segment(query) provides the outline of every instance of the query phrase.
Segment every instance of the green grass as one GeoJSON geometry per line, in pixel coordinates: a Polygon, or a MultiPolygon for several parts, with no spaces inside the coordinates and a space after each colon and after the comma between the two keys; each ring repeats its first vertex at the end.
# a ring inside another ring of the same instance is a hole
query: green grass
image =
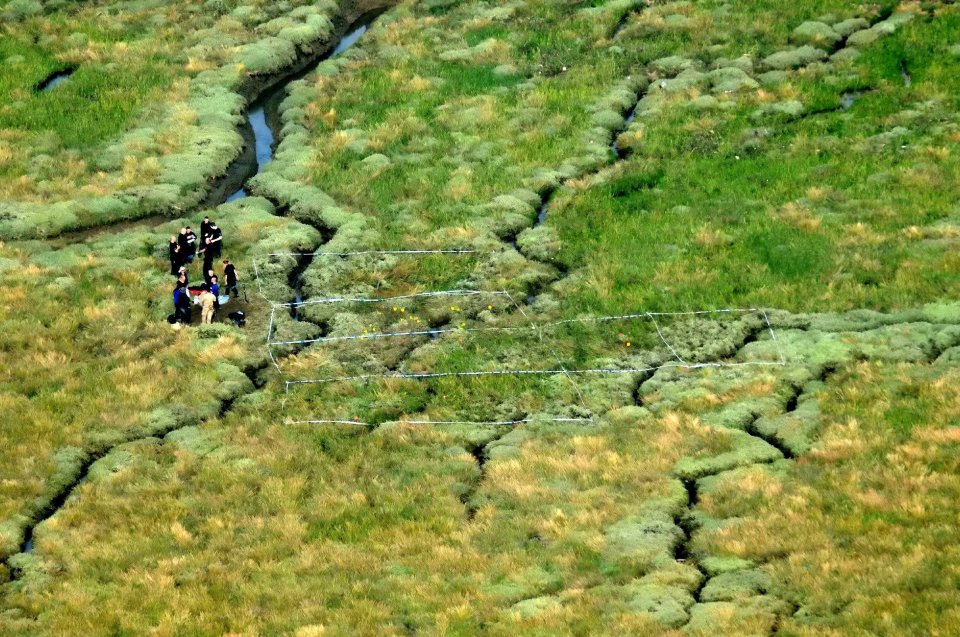
{"type": "Polygon", "coordinates": [[[864,629],[878,634],[936,630],[956,622],[950,602],[956,583],[947,566],[954,560],[949,519],[952,499],[956,496],[956,438],[954,392],[956,369],[945,366],[863,364],[843,375],[822,402],[823,422],[822,442],[805,463],[780,476],[726,481],[708,506],[714,514],[733,513],[729,502],[738,508],[750,501],[750,518],[723,531],[705,534],[704,542],[717,549],[755,560],[777,555],[780,546],[791,555],[788,560],[772,557],[771,571],[796,600],[802,610],[782,626],[791,634],[845,634],[864,629]],[[904,413],[922,408],[922,422],[904,423],[904,413]],[[751,494],[757,499],[745,502],[741,494],[731,498],[731,488],[751,494]]]}
{"type": "MultiPolygon", "coordinates": [[[[23,42],[10,38],[0,44],[0,58],[6,60],[7,73],[0,74],[0,94],[7,105],[0,114],[0,128],[32,134],[55,133],[66,149],[82,149],[95,146],[120,134],[145,105],[161,99],[171,80],[168,60],[158,55],[135,56],[122,66],[115,68],[93,68],[81,65],[65,84],[45,93],[38,93],[33,89],[49,75],[70,65],[57,59],[55,48],[24,47],[23,42]],[[21,63],[11,63],[21,57],[21,63]]],[[[116,44],[115,36],[88,24],[73,23],[73,37],[81,36],[87,40],[116,44]]]]}
{"type": "MultiPolygon", "coordinates": [[[[0,312],[0,378],[8,419],[0,480],[3,552],[14,553],[29,514],[71,477],[82,452],[130,439],[97,462],[58,513],[36,528],[34,553],[8,558],[18,580],[4,584],[0,631],[5,634],[328,634],[691,635],[908,633],[952,629],[951,528],[959,322],[956,303],[956,66],[948,47],[960,40],[957,7],[943,6],[860,49],[860,55],[768,75],[760,60],[806,42],[795,30],[805,20],[876,19],[893,5],[852,6],[838,1],[726,3],[500,2],[407,2],[386,14],[356,47],[294,86],[283,110],[286,133],[272,164],[254,185],[295,218],[336,232],[326,251],[430,247],[475,249],[471,255],[316,257],[300,280],[306,297],[403,295],[448,288],[510,291],[511,296],[418,298],[381,304],[325,304],[274,315],[274,337],[286,340],[365,335],[369,338],[274,349],[281,372],[268,367],[255,389],[237,368],[265,364],[266,304],[253,304],[247,329],[175,332],[162,322],[169,310],[163,241],[176,224],[106,233],[81,245],[17,242],[0,245],[0,278],[9,302],[0,312]],[[676,361],[764,364],[612,374],[448,377],[425,380],[382,378],[394,374],[510,369],[654,368],[676,361]],[[681,311],[724,306],[765,306],[777,340],[760,312],[561,325],[532,334],[528,323],[652,310],[681,311]],[[617,163],[608,142],[640,91],[639,115],[617,141],[630,155],[617,163]],[[533,420],[520,426],[409,424],[418,420],[533,420]],[[429,326],[455,330],[442,338],[375,336],[429,326]],[[286,380],[356,375],[372,379],[287,387],[286,380]],[[379,424],[376,428],[292,423],[324,418],[379,424]],[[547,192],[553,193],[545,225],[530,230],[547,192]],[[848,110],[832,110],[850,90],[865,91],[848,110]],[[914,76],[908,88],[899,76],[902,58],[914,76]],[[160,425],[188,425],[159,440],[160,425]],[[748,70],[711,72],[728,63],[748,70]],[[610,38],[625,10],[625,29],[610,38]]],[[[267,297],[286,302],[294,260],[261,255],[315,250],[322,233],[279,216],[266,200],[250,199],[215,211],[250,290],[250,259],[258,254],[267,297]]],[[[166,10],[215,22],[201,37],[210,64],[226,64],[239,31],[278,32],[297,8],[217,4],[166,10]]],[[[159,8],[137,4],[115,36],[148,35],[159,8]]],[[[153,147],[127,166],[130,183],[151,184],[153,147]]],[[[216,120],[236,106],[219,93],[201,112],[216,120]]],[[[203,85],[217,92],[238,78],[226,71],[203,85]]],[[[117,20],[132,7],[106,2],[95,6],[117,20]]],[[[270,60],[277,51],[257,47],[242,59],[270,60]]],[[[25,158],[24,138],[1,138],[25,158]]],[[[42,14],[10,28],[24,33],[42,14]]]]}
{"type": "MultiPolygon", "coordinates": [[[[956,295],[953,251],[948,245],[929,240],[927,233],[953,223],[955,193],[949,175],[956,171],[953,153],[956,105],[945,88],[955,75],[944,72],[957,62],[938,56],[934,48],[909,45],[914,40],[928,41],[927,24],[917,21],[898,35],[865,52],[835,89],[829,82],[836,76],[822,72],[808,79],[803,74],[778,90],[811,97],[808,110],[816,110],[818,101],[834,107],[845,87],[873,87],[850,110],[825,113],[795,122],[756,121],[751,100],[726,111],[707,113],[684,108],[638,120],[644,137],[627,163],[599,185],[560,200],[551,218],[565,242],[565,262],[605,281],[602,288],[582,295],[587,307],[601,311],[626,304],[650,310],[756,304],[808,311],[861,307],[894,308],[956,295]],[[872,141],[897,125],[908,125],[909,135],[898,143],[872,141]],[[904,88],[898,67],[905,50],[916,81],[904,88]],[[758,124],[766,127],[761,143],[748,142],[758,124]],[[668,237],[664,243],[646,241],[645,237],[668,237]]],[[[933,27],[944,43],[958,37],[957,16],[945,15],[933,27]]]]}
{"type": "MultiPolygon", "coordinates": [[[[166,251],[166,239],[181,225],[174,221],[165,226],[103,237],[57,250],[38,243],[3,246],[0,276],[8,299],[0,318],[2,330],[3,385],[13,391],[5,393],[4,464],[1,550],[8,555],[16,551],[24,523],[59,489],[74,480],[80,457],[101,452],[126,439],[146,436],[217,414],[220,401],[227,398],[240,368],[260,363],[265,354],[260,346],[266,318],[262,313],[251,317],[251,336],[229,328],[220,339],[204,339],[199,333],[174,332],[165,320],[171,310],[172,279],[158,256],[166,251]]],[[[231,240],[226,251],[242,271],[245,283],[252,293],[248,250],[303,249],[296,234],[312,234],[266,212],[262,207],[234,207],[222,226],[231,240]]]]}
{"type": "Polygon", "coordinates": [[[189,209],[202,200],[207,180],[224,173],[229,162],[239,153],[241,140],[235,131],[247,75],[271,74],[292,63],[296,47],[315,47],[330,35],[326,12],[337,12],[336,5],[299,2],[277,5],[260,1],[241,5],[202,6],[190,2],[168,3],[163,7],[139,3],[58,4],[5,22],[0,54],[0,193],[4,198],[0,229],[4,237],[44,236],[71,229],[149,215],[152,207],[189,209]],[[68,80],[51,91],[38,93],[33,89],[51,72],[67,67],[78,69],[68,80]],[[131,197],[138,202],[138,210],[129,210],[131,197]],[[118,219],[116,208],[126,208],[118,219]]]}

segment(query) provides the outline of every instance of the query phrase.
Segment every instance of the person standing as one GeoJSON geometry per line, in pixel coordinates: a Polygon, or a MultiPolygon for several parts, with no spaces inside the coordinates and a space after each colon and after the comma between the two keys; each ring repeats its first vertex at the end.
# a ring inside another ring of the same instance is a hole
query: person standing
{"type": "Polygon", "coordinates": [[[177,239],[180,250],[180,254],[181,264],[187,264],[191,262],[193,258],[192,255],[192,249],[188,240],[187,229],[186,227],[182,227],[179,232],[177,239]]]}
{"type": "Polygon", "coordinates": [[[201,295],[199,300],[202,308],[202,324],[211,324],[215,312],[216,298],[214,294],[209,290],[205,290],[201,295]]]}
{"type": "Polygon", "coordinates": [[[182,264],[181,261],[181,255],[180,248],[176,234],[170,237],[169,246],[170,271],[171,275],[177,275],[182,264]]]}
{"type": "Polygon", "coordinates": [[[214,249],[210,241],[210,237],[207,237],[205,245],[200,249],[203,255],[203,268],[205,273],[212,270],[214,257],[215,259],[214,249]]]}
{"type": "Polygon", "coordinates": [[[174,302],[176,318],[182,324],[189,324],[191,320],[191,302],[189,293],[184,285],[178,284],[174,291],[174,302]]]}
{"type": "Polygon", "coordinates": [[[180,318],[180,296],[182,293],[182,287],[178,282],[175,286],[173,290],[172,297],[174,309],[174,314],[178,322],[180,318]]]}
{"type": "Polygon", "coordinates": [[[186,226],[185,233],[187,246],[186,255],[188,263],[192,263],[196,254],[197,244],[197,237],[190,226],[186,226]]]}
{"type": "Polygon", "coordinates": [[[219,293],[220,289],[218,279],[218,277],[210,271],[212,275],[211,277],[210,290],[216,299],[215,310],[219,310],[220,306],[220,298],[219,293]]]}
{"type": "Polygon", "coordinates": [[[232,294],[236,299],[239,295],[238,288],[238,277],[235,266],[227,259],[223,260],[225,281],[225,288],[224,290],[227,295],[232,294]]]}
{"type": "Polygon", "coordinates": [[[206,240],[211,234],[210,228],[212,223],[208,216],[204,216],[200,226],[200,245],[206,245],[206,240]]]}
{"type": "Polygon", "coordinates": [[[208,242],[208,246],[212,249],[212,258],[218,258],[221,256],[223,235],[221,230],[220,230],[215,222],[211,222],[210,229],[210,234],[208,242]]]}

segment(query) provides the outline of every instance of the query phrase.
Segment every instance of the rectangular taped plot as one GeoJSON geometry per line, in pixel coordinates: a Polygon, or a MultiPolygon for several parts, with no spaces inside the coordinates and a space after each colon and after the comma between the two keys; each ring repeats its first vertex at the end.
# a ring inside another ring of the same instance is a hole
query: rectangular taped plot
{"type": "MultiPolygon", "coordinates": [[[[490,424],[527,421],[530,413],[551,413],[557,418],[582,418],[591,414],[579,385],[581,378],[602,375],[639,377],[667,367],[695,370],[704,368],[783,364],[770,323],[762,309],[738,309],[682,313],[647,313],[538,322],[525,316],[526,324],[496,325],[473,325],[445,331],[449,347],[425,348],[425,355],[409,357],[401,370],[379,373],[353,373],[342,367],[340,373],[286,381],[288,401],[300,413],[321,413],[325,405],[336,404],[337,392],[357,392],[366,396],[346,411],[363,412],[297,421],[304,422],[346,421],[373,424],[396,421],[425,424],[432,423],[466,422],[490,424]],[[384,398],[384,382],[402,382],[411,395],[429,395],[431,399],[388,413],[372,408],[374,397],[384,398]],[[771,346],[753,358],[737,357],[738,344],[759,339],[767,336],[771,346]],[[375,395],[365,394],[371,385],[382,387],[375,395]]],[[[357,339],[337,338],[317,344],[352,342],[357,339]]],[[[381,334],[380,339],[400,338],[394,334],[381,334]]]]}

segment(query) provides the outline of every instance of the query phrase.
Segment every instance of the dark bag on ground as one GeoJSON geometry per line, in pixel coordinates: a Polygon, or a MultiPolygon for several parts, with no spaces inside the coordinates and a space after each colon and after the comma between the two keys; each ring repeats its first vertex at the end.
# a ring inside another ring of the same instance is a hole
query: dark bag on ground
{"type": "Polygon", "coordinates": [[[237,310],[228,314],[228,319],[231,320],[236,327],[241,327],[245,326],[245,313],[241,311],[237,310]]]}
{"type": "Polygon", "coordinates": [[[167,318],[167,322],[172,325],[176,323],[177,322],[177,318],[176,314],[169,314],[167,318]]]}

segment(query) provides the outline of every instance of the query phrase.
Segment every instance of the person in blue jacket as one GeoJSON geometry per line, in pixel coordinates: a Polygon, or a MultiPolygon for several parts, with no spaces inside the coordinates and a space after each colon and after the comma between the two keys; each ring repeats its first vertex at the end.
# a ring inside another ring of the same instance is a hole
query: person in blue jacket
{"type": "Polygon", "coordinates": [[[176,320],[182,324],[189,324],[191,317],[191,302],[189,293],[184,285],[177,285],[173,292],[173,298],[176,320]]]}
{"type": "Polygon", "coordinates": [[[215,309],[219,311],[220,301],[219,290],[218,277],[215,275],[211,275],[211,280],[209,288],[211,293],[216,297],[215,309]]]}

